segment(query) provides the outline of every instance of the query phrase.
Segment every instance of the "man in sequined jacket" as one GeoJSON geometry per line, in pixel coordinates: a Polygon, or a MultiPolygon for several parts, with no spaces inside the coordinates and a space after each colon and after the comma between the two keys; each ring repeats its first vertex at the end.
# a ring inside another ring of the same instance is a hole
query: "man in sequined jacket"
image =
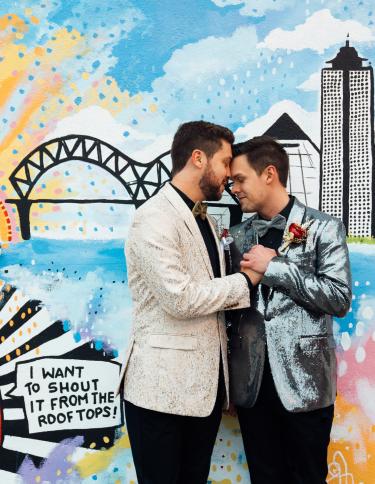
{"type": "Polygon", "coordinates": [[[229,230],[234,242],[230,245],[227,260],[233,272],[242,266],[263,274],[261,283],[252,290],[251,308],[231,312],[228,318],[230,327],[230,368],[232,401],[236,404],[252,484],[324,484],[327,473],[327,453],[333,417],[336,392],[336,363],[332,316],[343,317],[351,305],[351,280],[345,228],[340,220],[306,206],[294,197],[289,196],[286,189],[289,166],[288,156],[283,147],[270,137],[262,136],[234,146],[234,159],[231,166],[232,191],[237,197],[243,211],[255,213],[252,217],[229,230]],[[241,261],[243,253],[246,261],[241,261]]]}

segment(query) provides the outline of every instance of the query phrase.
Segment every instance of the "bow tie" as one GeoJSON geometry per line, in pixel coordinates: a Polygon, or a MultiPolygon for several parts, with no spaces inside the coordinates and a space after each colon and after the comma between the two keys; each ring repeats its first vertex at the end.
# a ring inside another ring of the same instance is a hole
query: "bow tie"
{"type": "Polygon", "coordinates": [[[192,214],[193,214],[195,218],[199,215],[203,221],[204,220],[206,219],[207,211],[207,205],[199,201],[197,202],[196,202],[192,210],[192,214]]]}
{"type": "Polygon", "coordinates": [[[259,238],[264,237],[268,231],[272,228],[280,230],[284,230],[286,226],[286,219],[283,215],[278,214],[270,220],[257,219],[253,221],[252,225],[254,229],[257,233],[259,238]]]}

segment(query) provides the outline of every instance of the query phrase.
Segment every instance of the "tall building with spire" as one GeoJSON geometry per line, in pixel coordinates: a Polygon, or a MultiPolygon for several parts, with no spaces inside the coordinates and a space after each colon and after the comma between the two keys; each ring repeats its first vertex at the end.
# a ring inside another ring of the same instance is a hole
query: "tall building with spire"
{"type": "Polygon", "coordinates": [[[363,65],[367,59],[359,57],[356,49],[350,45],[347,39],[346,45],[342,47],[335,58],[327,62],[331,67],[323,68],[321,79],[321,162],[320,207],[322,211],[342,219],[347,229],[348,234],[356,236],[375,236],[375,210],[374,131],[374,86],[373,69],[371,65],[363,65]]]}

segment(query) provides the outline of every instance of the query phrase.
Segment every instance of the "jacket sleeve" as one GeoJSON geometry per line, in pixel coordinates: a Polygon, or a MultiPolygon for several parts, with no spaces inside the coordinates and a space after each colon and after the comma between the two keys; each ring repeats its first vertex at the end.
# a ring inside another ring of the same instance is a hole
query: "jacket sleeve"
{"type": "MultiPolygon", "coordinates": [[[[129,285],[132,278],[145,274],[145,283],[165,312],[178,319],[184,319],[207,315],[221,310],[232,309],[238,309],[249,306],[249,290],[247,281],[243,274],[238,273],[220,278],[197,282],[190,277],[195,267],[189,266],[186,260],[182,260],[181,245],[181,231],[169,220],[162,221],[160,213],[156,210],[149,210],[136,217],[130,230],[128,241],[126,245],[126,257],[129,262],[128,269],[129,285]]],[[[192,263],[202,264],[201,259],[192,263]]]]}
{"type": "Polygon", "coordinates": [[[299,304],[309,310],[329,314],[340,317],[344,316],[351,306],[351,276],[348,249],[346,243],[346,234],[344,224],[336,219],[331,219],[324,225],[317,239],[317,262],[314,272],[309,271],[285,257],[279,256],[272,259],[261,282],[270,287],[279,288],[299,304]]]}

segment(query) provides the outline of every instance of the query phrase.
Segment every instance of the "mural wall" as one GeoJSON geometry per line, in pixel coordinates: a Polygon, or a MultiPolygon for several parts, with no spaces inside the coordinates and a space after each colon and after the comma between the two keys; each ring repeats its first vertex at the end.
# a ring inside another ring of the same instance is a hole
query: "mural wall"
{"type": "MultiPolygon", "coordinates": [[[[288,190],[303,202],[342,218],[347,227],[353,273],[354,295],[351,309],[346,317],[335,322],[339,376],[339,390],[329,456],[329,484],[369,484],[375,481],[375,318],[374,123],[374,83],[371,62],[375,60],[375,11],[370,0],[203,0],[148,2],[144,0],[76,0],[21,0],[0,3],[0,289],[0,483],[70,482],[136,483],[121,399],[115,391],[130,329],[131,307],[123,247],[134,210],[161,187],[170,175],[169,148],[174,131],[182,121],[201,118],[231,127],[239,142],[264,132],[278,139],[287,149],[291,162],[288,190]]],[[[237,420],[225,416],[216,444],[209,478],[212,483],[250,482],[237,420]]],[[[232,195],[227,191],[221,202],[211,204],[210,210],[223,228],[238,222],[242,215],[232,195]]]]}

